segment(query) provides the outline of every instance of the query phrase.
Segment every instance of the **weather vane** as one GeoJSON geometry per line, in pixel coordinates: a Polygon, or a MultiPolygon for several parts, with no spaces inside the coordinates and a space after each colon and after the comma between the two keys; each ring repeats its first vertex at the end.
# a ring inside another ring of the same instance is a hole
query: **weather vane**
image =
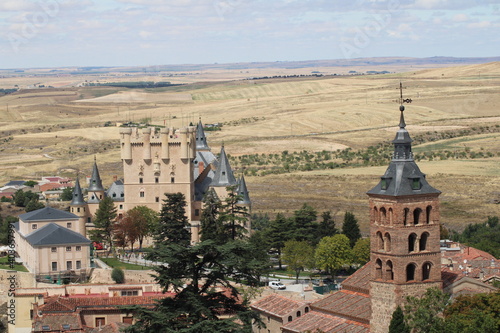
{"type": "Polygon", "coordinates": [[[412,99],[410,98],[404,99],[403,96],[403,88],[401,80],[400,83],[400,98],[398,102],[399,102],[402,107],[403,103],[411,103],[412,101],[412,99]]]}

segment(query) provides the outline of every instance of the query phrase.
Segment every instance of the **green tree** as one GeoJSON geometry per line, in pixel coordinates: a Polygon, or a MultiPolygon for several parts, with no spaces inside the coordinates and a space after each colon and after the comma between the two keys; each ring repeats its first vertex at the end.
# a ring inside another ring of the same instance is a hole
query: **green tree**
{"type": "Polygon", "coordinates": [[[125,276],[123,270],[120,268],[116,267],[112,269],[111,276],[111,277],[115,283],[119,284],[123,284],[125,281],[125,276]]]}
{"type": "Polygon", "coordinates": [[[294,211],[293,223],[293,227],[291,230],[291,237],[289,238],[299,241],[305,240],[313,244],[313,242],[316,232],[317,223],[315,223],[317,218],[317,213],[314,208],[306,203],[304,203],[301,209],[294,211]]]}
{"type": "Polygon", "coordinates": [[[220,216],[220,212],[222,208],[222,205],[215,192],[212,188],[205,195],[203,201],[203,208],[200,221],[201,226],[200,237],[201,241],[209,240],[210,239],[214,241],[219,244],[223,244],[226,240],[224,227],[223,222],[220,216]]]}
{"type": "Polygon", "coordinates": [[[158,225],[158,221],[159,217],[157,212],[145,206],[136,206],[126,212],[124,218],[129,220],[130,228],[132,229],[132,233],[130,235],[129,241],[131,241],[133,248],[133,243],[132,239],[139,241],[139,248],[142,248],[143,241],[146,236],[152,235],[154,231],[158,225]]]}
{"type": "Polygon", "coordinates": [[[60,197],[61,201],[70,201],[73,199],[73,195],[74,187],[68,187],[64,188],[60,197]]]}
{"type": "Polygon", "coordinates": [[[166,192],[166,198],[163,202],[159,223],[154,237],[156,242],[161,243],[167,240],[174,243],[184,246],[189,246],[191,239],[190,225],[186,216],[185,208],[187,205],[185,197],[181,192],[170,194],[166,192]]]}
{"type": "Polygon", "coordinates": [[[242,199],[242,196],[237,194],[236,187],[238,186],[230,186],[226,188],[228,194],[221,207],[220,217],[225,227],[228,231],[228,238],[232,240],[239,239],[243,238],[247,232],[246,227],[248,223],[249,216],[247,207],[237,203],[242,199]]]}
{"type": "Polygon", "coordinates": [[[307,268],[312,268],[314,264],[314,248],[306,241],[302,241],[290,240],[285,242],[283,250],[283,262],[287,265],[287,269],[296,273],[296,283],[298,283],[299,274],[307,268]]]}
{"type": "Polygon", "coordinates": [[[358,222],[353,213],[349,212],[346,212],[344,216],[344,220],[342,229],[342,233],[348,237],[350,241],[350,246],[353,247],[358,239],[361,238],[361,235],[359,227],[358,222]]]}
{"type": "Polygon", "coordinates": [[[326,211],[322,213],[321,217],[321,221],[317,227],[316,232],[315,240],[315,244],[319,243],[320,239],[327,236],[332,236],[338,233],[338,231],[336,227],[334,218],[332,216],[330,211],[326,211]]]}
{"type": "Polygon", "coordinates": [[[407,302],[405,306],[405,315],[408,325],[413,333],[436,333],[444,331],[444,320],[441,315],[449,300],[450,296],[446,294],[438,288],[429,288],[422,297],[407,297],[407,302]]]}
{"type": "Polygon", "coordinates": [[[110,251],[114,253],[113,240],[114,225],[117,215],[117,210],[112,199],[109,197],[104,197],[100,202],[93,219],[94,229],[89,231],[90,236],[92,240],[98,242],[108,244],[110,251]]]}
{"type": "Polygon", "coordinates": [[[339,234],[332,236],[328,236],[321,239],[314,254],[316,266],[330,274],[335,275],[336,270],[341,268],[345,265],[350,265],[352,258],[352,250],[349,243],[349,239],[343,234],[339,234]]]}
{"type": "Polygon", "coordinates": [[[271,221],[270,225],[264,232],[264,237],[270,249],[274,249],[277,251],[277,255],[279,267],[279,269],[282,269],[282,250],[284,246],[286,241],[289,240],[290,229],[292,228],[292,221],[288,220],[282,213],[278,213],[275,219],[271,221]]]}
{"type": "Polygon", "coordinates": [[[389,333],[410,333],[410,329],[409,328],[406,324],[404,320],[404,314],[400,306],[399,305],[393,313],[391,321],[389,327],[389,333]]]}
{"type": "Polygon", "coordinates": [[[353,248],[353,262],[359,264],[359,265],[363,265],[370,261],[370,238],[360,238],[356,243],[353,248]]]}
{"type": "Polygon", "coordinates": [[[38,185],[38,182],[31,180],[27,181],[23,184],[26,186],[31,187],[33,188],[36,185],[38,185]]]}
{"type": "Polygon", "coordinates": [[[32,199],[26,204],[25,209],[25,211],[28,212],[34,211],[45,207],[46,206],[42,203],[37,200],[39,199],[32,199]]]}

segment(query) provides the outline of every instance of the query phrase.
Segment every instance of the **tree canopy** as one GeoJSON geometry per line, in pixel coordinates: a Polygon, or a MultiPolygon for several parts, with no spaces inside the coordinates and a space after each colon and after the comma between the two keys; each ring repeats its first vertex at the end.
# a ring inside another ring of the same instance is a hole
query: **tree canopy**
{"type": "Polygon", "coordinates": [[[356,218],[353,213],[349,212],[346,212],[344,216],[344,220],[342,229],[342,233],[348,237],[350,241],[350,246],[353,248],[357,240],[361,238],[361,235],[357,219],[356,218]]]}
{"type": "Polygon", "coordinates": [[[110,250],[113,251],[113,241],[114,225],[117,215],[117,210],[112,199],[109,197],[104,197],[99,203],[99,205],[93,219],[94,229],[89,231],[90,236],[93,241],[102,242],[106,243],[110,246],[110,250]]]}
{"type": "Polygon", "coordinates": [[[315,257],[316,267],[326,271],[330,274],[334,274],[336,270],[342,268],[342,266],[350,264],[352,259],[352,251],[349,243],[349,239],[343,234],[338,234],[333,236],[328,236],[321,239],[316,249],[314,256],[315,257]]]}
{"type": "Polygon", "coordinates": [[[312,268],[314,265],[314,248],[306,241],[302,241],[290,240],[285,242],[283,250],[283,262],[288,265],[287,269],[296,273],[296,281],[298,284],[298,279],[300,272],[307,268],[312,268]]]}

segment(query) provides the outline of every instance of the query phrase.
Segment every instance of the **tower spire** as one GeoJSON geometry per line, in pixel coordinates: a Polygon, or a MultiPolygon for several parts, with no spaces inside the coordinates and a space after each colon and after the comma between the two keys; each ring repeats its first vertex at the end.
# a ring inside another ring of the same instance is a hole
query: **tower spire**
{"type": "Polygon", "coordinates": [[[72,200],[70,204],[71,206],[80,205],[84,205],[85,203],[82,192],[79,180],[79,179],[78,175],[76,181],[72,196],[72,200]]]}
{"type": "Polygon", "coordinates": [[[211,186],[229,186],[236,185],[237,183],[228,159],[225,152],[223,143],[221,149],[221,150],[217,167],[211,186]]]}
{"type": "Polygon", "coordinates": [[[210,147],[208,146],[206,136],[204,132],[203,125],[201,121],[201,116],[197,125],[196,132],[196,149],[199,150],[206,150],[210,151],[210,147]]]}
{"type": "Polygon", "coordinates": [[[92,174],[88,191],[104,191],[101,178],[100,177],[96,161],[96,157],[94,154],[94,162],[92,174]]]}
{"type": "Polygon", "coordinates": [[[242,175],[238,182],[237,194],[241,196],[241,200],[237,202],[239,203],[237,204],[242,204],[249,205],[252,203],[251,202],[244,177],[243,173],[242,175]]]}

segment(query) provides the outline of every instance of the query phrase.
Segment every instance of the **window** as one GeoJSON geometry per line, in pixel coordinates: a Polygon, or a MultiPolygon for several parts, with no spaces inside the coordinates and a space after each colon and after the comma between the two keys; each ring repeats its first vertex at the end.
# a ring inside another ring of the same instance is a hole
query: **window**
{"type": "Polygon", "coordinates": [[[70,222],[67,223],[67,228],[70,229],[71,229],[72,225],[72,223],[70,222]]]}
{"type": "Polygon", "coordinates": [[[377,232],[377,250],[382,251],[384,248],[384,242],[383,237],[381,232],[379,232],[381,231],[377,232]]]}
{"type": "Polygon", "coordinates": [[[171,183],[174,183],[175,181],[175,177],[171,177],[171,183]]]}
{"type": "Polygon", "coordinates": [[[291,322],[293,320],[292,316],[289,316],[288,318],[288,322],[291,322]]]}
{"type": "Polygon", "coordinates": [[[390,252],[391,250],[391,237],[389,233],[385,233],[384,238],[384,249],[386,252],[390,252]]]}
{"type": "Polygon", "coordinates": [[[139,183],[142,184],[143,183],[143,179],[141,176],[139,179],[139,183]]]}
{"type": "Polygon", "coordinates": [[[403,213],[404,217],[403,224],[406,226],[408,223],[408,217],[409,209],[407,208],[404,209],[404,215],[403,213]]]}
{"type": "Polygon", "coordinates": [[[81,246],[76,246],[75,250],[77,251],[81,251],[81,246]]]}
{"type": "Polygon", "coordinates": [[[58,270],[57,267],[57,262],[52,262],[51,265],[51,269],[52,271],[56,271],[58,270]]]}
{"type": "Polygon", "coordinates": [[[195,209],[195,216],[199,216],[200,214],[200,210],[199,209],[195,209]]]}
{"type": "Polygon", "coordinates": [[[123,317],[122,320],[122,322],[128,324],[132,324],[133,322],[133,317],[123,317]]]}
{"type": "Polygon", "coordinates": [[[388,280],[392,280],[394,279],[393,266],[392,261],[388,260],[386,263],[386,279],[388,280]]]}
{"type": "Polygon", "coordinates": [[[138,291],[136,290],[122,290],[121,292],[121,296],[138,296],[138,291]]]}
{"type": "Polygon", "coordinates": [[[77,212],[80,212],[80,207],[78,207],[77,210],[77,212]]]}
{"type": "Polygon", "coordinates": [[[37,224],[32,224],[32,228],[33,230],[37,229],[37,224]]]}
{"type": "Polygon", "coordinates": [[[377,259],[375,263],[375,279],[382,279],[382,261],[379,259],[377,259]]]}
{"type": "Polygon", "coordinates": [[[160,198],[159,197],[155,197],[155,202],[157,202],[157,204],[160,200],[159,201],[160,198]]]}
{"type": "Polygon", "coordinates": [[[420,178],[413,178],[412,181],[412,189],[415,190],[420,190],[421,187],[420,178]]]}
{"type": "Polygon", "coordinates": [[[155,183],[159,183],[159,177],[155,177],[155,183]]]}
{"type": "Polygon", "coordinates": [[[71,246],[67,246],[66,249],[67,252],[70,252],[71,250],[71,246]]]}
{"type": "Polygon", "coordinates": [[[81,269],[81,262],[82,261],[78,260],[76,262],[76,269],[81,269]]]}
{"type": "Polygon", "coordinates": [[[428,262],[425,262],[422,268],[422,280],[426,280],[430,279],[430,276],[432,264],[428,262]]]}
{"type": "Polygon", "coordinates": [[[104,197],[101,195],[99,195],[99,199],[102,199],[104,197]]]}
{"type": "Polygon", "coordinates": [[[98,327],[105,326],[105,317],[99,317],[95,318],[95,327],[98,327]]]}
{"type": "Polygon", "coordinates": [[[421,213],[422,213],[422,210],[420,208],[416,208],[418,209],[415,209],[413,213],[414,217],[414,225],[418,225],[420,221],[419,221],[421,213]]]}
{"type": "Polygon", "coordinates": [[[124,197],[124,193],[122,193],[121,192],[120,197],[124,197]]]}
{"type": "Polygon", "coordinates": [[[30,320],[34,319],[33,318],[33,309],[30,309],[30,320]]]}
{"type": "Polygon", "coordinates": [[[426,211],[426,224],[429,224],[431,221],[431,216],[432,206],[427,206],[426,211]]]}
{"type": "Polygon", "coordinates": [[[387,188],[387,180],[383,178],[381,180],[381,188],[382,190],[386,190],[387,188]]]}
{"type": "Polygon", "coordinates": [[[429,235],[429,233],[425,232],[421,235],[419,242],[419,251],[425,251],[426,249],[427,242],[429,235]]]}
{"type": "Polygon", "coordinates": [[[145,195],[144,191],[140,191],[140,197],[143,198],[145,197],[145,195]]]}
{"type": "Polygon", "coordinates": [[[308,313],[309,311],[309,307],[305,307],[305,313],[308,313]]]}
{"type": "Polygon", "coordinates": [[[71,270],[73,269],[72,266],[72,261],[67,261],[66,264],[66,268],[67,270],[71,270]]]}
{"type": "Polygon", "coordinates": [[[301,311],[297,311],[296,316],[299,317],[301,316],[301,311]]]}
{"type": "Polygon", "coordinates": [[[114,199],[116,197],[116,193],[113,193],[112,196],[114,199]]]}
{"type": "Polygon", "coordinates": [[[417,249],[415,248],[417,237],[415,233],[413,233],[409,235],[408,240],[408,251],[411,252],[415,251],[417,249]]]}
{"type": "Polygon", "coordinates": [[[123,209],[123,205],[121,203],[119,206],[119,209],[123,209]]]}
{"type": "Polygon", "coordinates": [[[88,217],[87,219],[87,223],[91,223],[91,217],[88,217]]]}
{"type": "Polygon", "coordinates": [[[57,248],[55,247],[51,247],[51,252],[57,252],[57,248]]]}
{"type": "Polygon", "coordinates": [[[409,264],[406,268],[406,281],[413,281],[415,279],[415,275],[416,265],[414,264],[409,264]]]}

